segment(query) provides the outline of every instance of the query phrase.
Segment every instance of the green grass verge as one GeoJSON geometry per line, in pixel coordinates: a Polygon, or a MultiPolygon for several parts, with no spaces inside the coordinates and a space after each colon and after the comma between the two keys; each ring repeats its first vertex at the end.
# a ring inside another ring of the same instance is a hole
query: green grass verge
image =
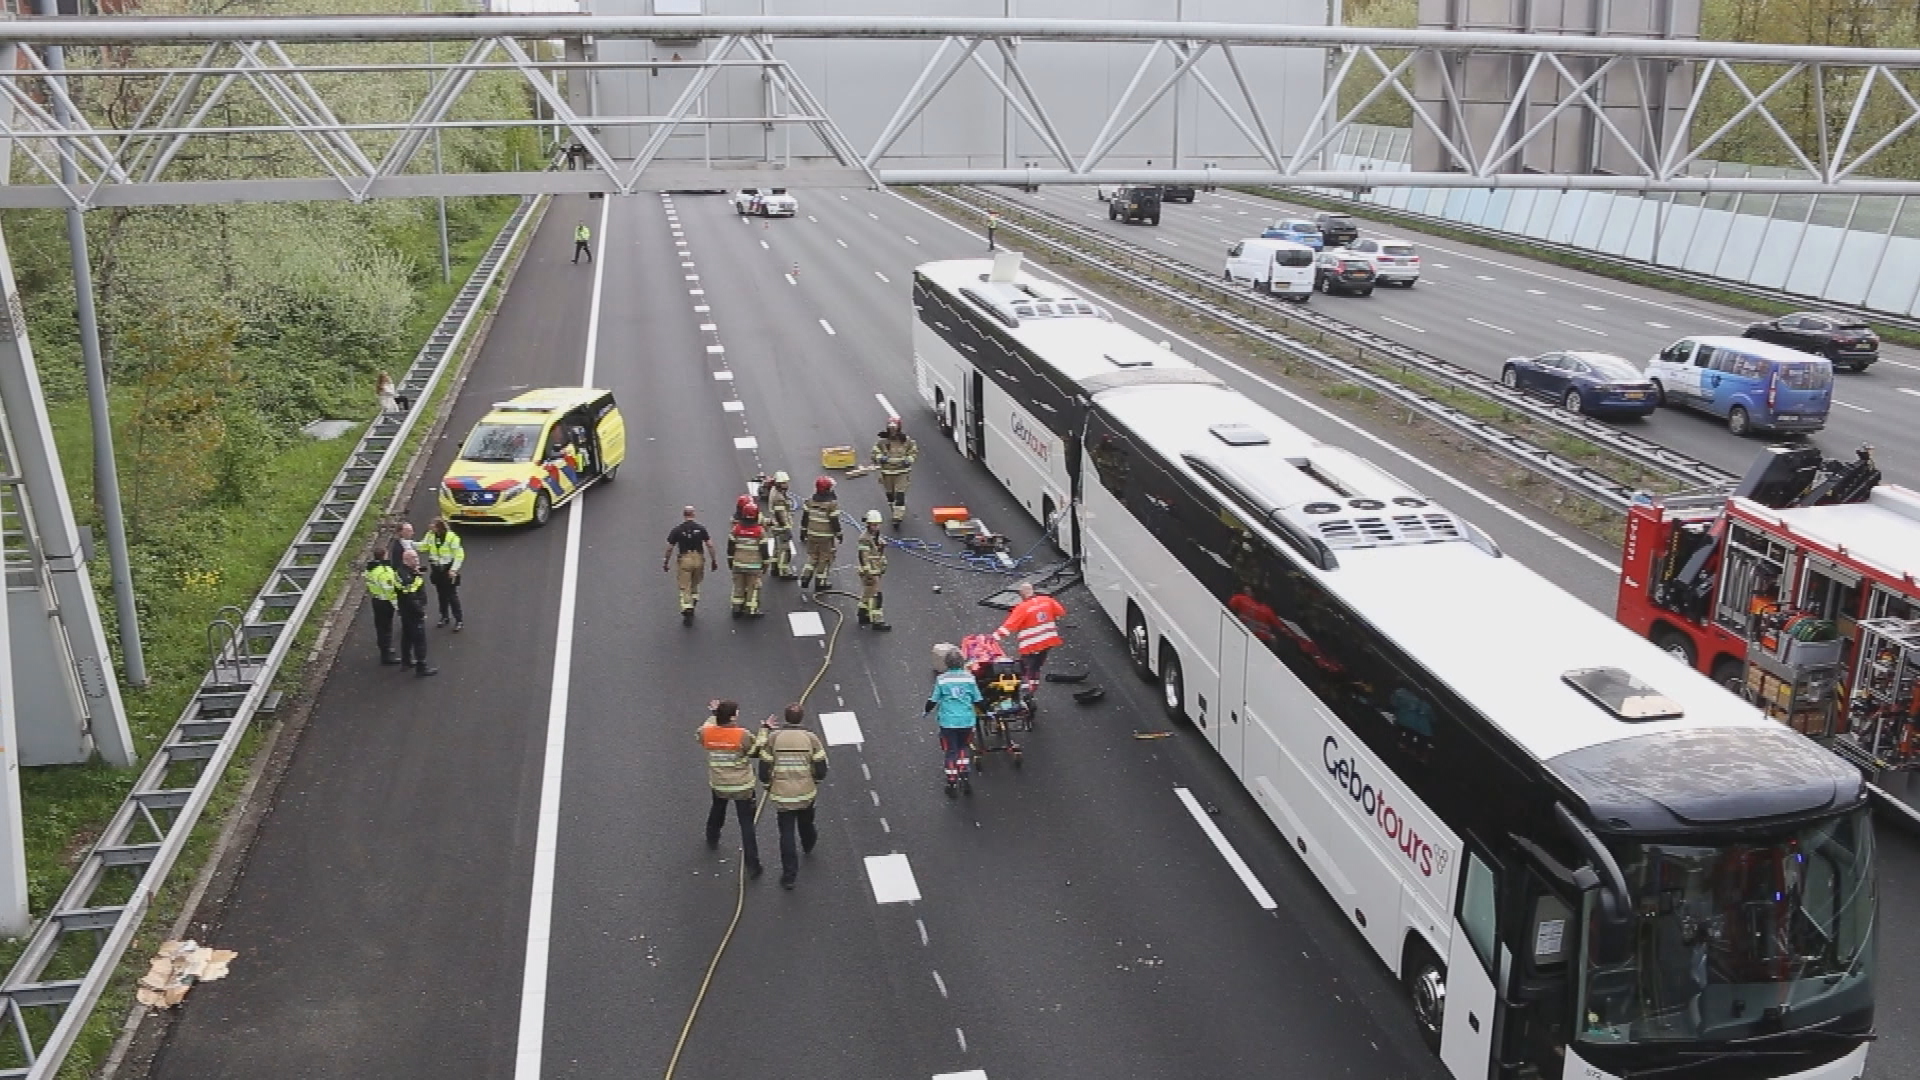
{"type": "MultiPolygon", "coordinates": [[[[1469,231],[1374,204],[1266,186],[1229,186],[1229,190],[1327,211],[1339,212],[1466,244],[1621,281],[1773,317],[1820,307],[1821,302],[1811,297],[1799,302],[1781,302],[1758,298],[1736,291],[1667,276],[1660,268],[1625,266],[1530,243],[1524,238],[1469,231]]],[[[1884,341],[1920,348],[1920,333],[1895,326],[1876,326],[1876,331],[1884,341]]]]}
{"type": "MultiPolygon", "coordinates": [[[[301,439],[271,461],[254,493],[227,518],[225,535],[208,548],[206,566],[181,582],[136,581],[147,613],[142,630],[151,682],[139,690],[123,688],[128,715],[144,764],[190,702],[209,665],[205,627],[223,605],[245,606],[255,595],[357,442],[359,431],[325,443],[301,439]]],[[[21,770],[31,909],[41,916],[51,907],[138,777],[138,772],[93,764],[21,770]]],[[[245,783],[270,718],[262,717],[246,735],[118,970],[58,1074],[64,1080],[81,1080],[94,1074],[112,1049],[151,953],[176,919],[245,783]]],[[[408,336],[423,343],[518,201],[504,198],[488,217],[492,227],[478,230],[453,248],[453,281],[424,291],[408,336]]],[[[77,512],[92,505],[91,436],[83,401],[52,410],[56,441],[77,512]]],[[[428,429],[434,411],[450,391],[451,380],[441,381],[372,505],[383,508],[428,429]]],[[[309,618],[275,680],[284,691],[301,685],[320,619],[309,618]]],[[[96,953],[72,934],[45,978],[79,978],[96,953]]],[[[325,613],[353,575],[341,572],[325,585],[313,612],[325,613]]],[[[369,544],[378,512],[365,517],[347,551],[369,544]]],[[[24,939],[0,942],[0,962],[11,967],[24,947],[24,939]]],[[[51,1032],[51,1016],[33,1016],[30,1026],[38,1040],[51,1032]]],[[[11,1045],[0,1056],[0,1067],[23,1066],[11,1045]]],[[[483,315],[498,307],[497,287],[482,304],[483,315]]],[[[104,553],[96,564],[96,578],[105,578],[104,553]]],[[[429,256],[437,262],[437,238],[429,256]]]]}

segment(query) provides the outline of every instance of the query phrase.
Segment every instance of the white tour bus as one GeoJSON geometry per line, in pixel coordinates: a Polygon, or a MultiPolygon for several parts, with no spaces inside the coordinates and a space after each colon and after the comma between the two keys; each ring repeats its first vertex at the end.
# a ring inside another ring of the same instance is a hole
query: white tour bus
{"type": "Polygon", "coordinates": [[[1166,712],[1202,732],[1410,995],[1416,1020],[1453,1077],[1603,1080],[1638,1076],[1858,1080],[1873,1023],[1874,846],[1867,792],[1857,772],[1500,552],[1477,529],[1361,459],[1315,441],[1194,365],[1120,327],[1094,305],[1019,271],[1017,256],[929,263],[916,270],[914,348],[920,390],[962,452],[988,466],[1038,519],[1068,508],[1059,541],[1082,557],[1088,587],[1124,636],[1139,674],[1160,684],[1166,712]]]}

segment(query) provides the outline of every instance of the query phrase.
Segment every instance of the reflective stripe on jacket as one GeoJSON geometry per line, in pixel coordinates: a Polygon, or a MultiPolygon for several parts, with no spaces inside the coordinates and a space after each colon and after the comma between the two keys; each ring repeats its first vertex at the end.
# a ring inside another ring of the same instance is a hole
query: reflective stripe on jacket
{"type": "Polygon", "coordinates": [[[697,736],[707,754],[710,787],[717,794],[739,798],[751,798],[755,789],[753,761],[758,745],[754,734],[736,725],[720,725],[710,716],[697,731],[697,736]]]}
{"type": "Polygon", "coordinates": [[[807,538],[814,539],[837,539],[840,534],[839,510],[837,499],[831,496],[824,498],[816,496],[804,502],[802,512],[802,528],[807,538]]]}
{"type": "Polygon", "coordinates": [[[858,542],[858,559],[859,573],[864,576],[879,577],[887,571],[888,563],[885,548],[885,538],[863,530],[858,542]]]}
{"type": "Polygon", "coordinates": [[[946,671],[937,678],[929,699],[936,705],[939,728],[948,729],[961,729],[972,728],[976,721],[975,704],[984,698],[975,677],[964,669],[946,671]]]}
{"type": "Polygon", "coordinates": [[[410,619],[423,618],[426,613],[425,576],[420,573],[403,569],[395,571],[396,583],[396,603],[402,617],[410,619]]]}
{"type": "Polygon", "coordinates": [[[385,562],[377,562],[369,565],[364,572],[364,576],[368,593],[373,599],[392,604],[397,599],[398,583],[397,576],[393,567],[385,562]]]}
{"type": "Polygon", "coordinates": [[[762,544],[764,532],[758,525],[736,525],[731,531],[728,542],[728,555],[731,569],[736,572],[758,572],[763,569],[764,551],[762,544]]]}
{"type": "Polygon", "coordinates": [[[1030,599],[1022,601],[1014,607],[1000,629],[1015,635],[1019,654],[1026,655],[1063,644],[1055,621],[1066,614],[1065,609],[1052,596],[1036,595],[1030,599]]]}
{"type": "Polygon", "coordinates": [[[890,438],[883,432],[871,451],[870,461],[880,466],[881,475],[896,475],[908,472],[914,464],[917,457],[917,445],[911,437],[903,435],[896,439],[890,438]]]}
{"type": "Polygon", "coordinates": [[[812,804],[817,795],[818,783],[826,774],[827,760],[825,748],[818,736],[802,728],[782,727],[761,739],[758,748],[762,778],[767,784],[768,798],[780,809],[802,809],[812,804]]]}
{"type": "Polygon", "coordinates": [[[432,566],[447,566],[457,575],[464,561],[464,546],[457,533],[448,528],[443,537],[437,537],[431,529],[417,544],[417,549],[432,566]]]}

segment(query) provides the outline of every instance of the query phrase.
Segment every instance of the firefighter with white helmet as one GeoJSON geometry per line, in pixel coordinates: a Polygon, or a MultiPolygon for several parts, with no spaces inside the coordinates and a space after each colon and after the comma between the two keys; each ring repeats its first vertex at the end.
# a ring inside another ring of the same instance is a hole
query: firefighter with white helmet
{"type": "Polygon", "coordinates": [[[900,528],[906,515],[906,494],[911,480],[911,471],[917,457],[917,443],[904,433],[901,419],[896,416],[890,418],[885,429],[879,433],[870,454],[870,462],[878,468],[879,482],[891,509],[892,521],[895,528],[900,528]]]}
{"type": "Polygon", "coordinates": [[[805,588],[811,583],[815,589],[825,588],[841,536],[840,510],[832,478],[822,475],[816,479],[814,494],[801,505],[800,528],[806,548],[807,562],[801,573],[800,586],[805,588]]]}
{"type": "Polygon", "coordinates": [[[761,523],[770,540],[769,568],[776,579],[789,579],[796,576],[792,505],[789,473],[777,470],[771,477],[763,479],[759,493],[762,518],[761,523]]]}
{"type": "Polygon", "coordinates": [[[870,510],[865,516],[865,526],[858,540],[858,570],[862,586],[862,594],[857,613],[859,623],[878,631],[889,631],[892,627],[884,620],[883,601],[880,585],[887,568],[886,542],[880,530],[885,518],[879,510],[870,510]]]}

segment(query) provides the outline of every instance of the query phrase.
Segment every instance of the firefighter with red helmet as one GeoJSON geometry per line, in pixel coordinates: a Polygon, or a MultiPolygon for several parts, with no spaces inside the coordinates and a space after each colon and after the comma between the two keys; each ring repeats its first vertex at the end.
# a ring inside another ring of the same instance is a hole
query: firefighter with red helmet
{"type": "Polygon", "coordinates": [[[814,494],[802,504],[800,526],[806,549],[807,563],[801,572],[800,585],[804,589],[811,583],[816,590],[825,588],[836,554],[842,531],[841,516],[833,479],[824,475],[816,478],[814,494]]]}
{"type": "Polygon", "coordinates": [[[736,515],[727,540],[727,555],[732,577],[731,610],[734,617],[759,617],[759,604],[765,557],[765,534],[759,522],[759,506],[749,497],[743,496],[737,504],[736,515]]]}
{"type": "Polygon", "coordinates": [[[904,433],[901,419],[896,416],[890,418],[885,429],[879,433],[870,454],[870,463],[878,468],[879,481],[886,499],[891,507],[892,523],[895,529],[901,528],[906,514],[906,493],[910,483],[911,471],[917,457],[917,443],[904,433]]]}

